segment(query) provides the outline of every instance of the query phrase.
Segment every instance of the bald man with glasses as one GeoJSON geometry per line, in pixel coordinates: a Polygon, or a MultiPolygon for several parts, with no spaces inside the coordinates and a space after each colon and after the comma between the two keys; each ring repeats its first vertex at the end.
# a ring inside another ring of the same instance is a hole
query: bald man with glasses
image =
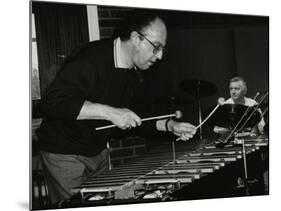
{"type": "Polygon", "coordinates": [[[159,60],[163,58],[167,37],[167,30],[164,21],[156,14],[147,10],[134,11],[133,15],[127,18],[120,34],[114,39],[95,41],[88,44],[67,58],[55,80],[42,98],[41,109],[44,116],[43,121],[38,131],[40,153],[43,163],[43,168],[46,179],[51,202],[56,203],[72,196],[72,189],[83,182],[83,178],[99,174],[108,169],[108,151],[106,147],[106,143],[116,129],[111,129],[100,131],[94,129],[107,124],[114,124],[118,130],[125,131],[132,128],[139,134],[145,133],[170,132],[185,141],[193,137],[196,131],[196,127],[189,123],[179,122],[172,119],[166,120],[155,120],[142,123],[141,118],[129,105],[129,95],[131,88],[128,79],[129,75],[135,76],[136,70],[142,71],[148,69],[159,60]]]}
{"type": "Polygon", "coordinates": [[[152,45],[154,49],[153,50],[153,54],[156,55],[161,51],[162,51],[162,54],[164,52],[165,48],[161,43],[155,44],[147,38],[146,39],[146,35],[141,34],[143,33],[137,32],[138,34],[146,40],[152,45]]]}

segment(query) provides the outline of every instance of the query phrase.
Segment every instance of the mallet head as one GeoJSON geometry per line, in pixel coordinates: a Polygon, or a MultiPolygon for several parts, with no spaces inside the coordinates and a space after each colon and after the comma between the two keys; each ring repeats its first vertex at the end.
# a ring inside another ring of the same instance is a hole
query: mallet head
{"type": "Polygon", "coordinates": [[[183,114],[181,111],[177,110],[175,113],[175,118],[178,119],[182,118],[183,114]]]}

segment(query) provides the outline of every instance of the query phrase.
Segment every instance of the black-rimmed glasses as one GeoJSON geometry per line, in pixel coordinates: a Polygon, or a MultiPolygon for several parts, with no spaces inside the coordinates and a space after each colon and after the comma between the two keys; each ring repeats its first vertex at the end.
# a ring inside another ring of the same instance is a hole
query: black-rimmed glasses
{"type": "Polygon", "coordinates": [[[157,45],[156,45],[151,41],[143,34],[137,31],[137,33],[152,45],[154,49],[152,50],[154,51],[152,51],[154,55],[158,54],[161,50],[163,53],[165,49],[161,44],[157,45]]]}

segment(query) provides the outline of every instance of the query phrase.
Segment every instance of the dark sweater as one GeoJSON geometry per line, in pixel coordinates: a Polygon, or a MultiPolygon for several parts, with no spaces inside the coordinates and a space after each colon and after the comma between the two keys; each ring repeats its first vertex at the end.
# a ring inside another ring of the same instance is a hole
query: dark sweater
{"type": "MultiPolygon", "coordinates": [[[[97,103],[109,105],[115,107],[129,107],[128,97],[132,91],[130,85],[134,80],[136,73],[134,76],[134,70],[117,69],[114,67],[113,46],[113,40],[104,40],[90,43],[79,51],[73,54],[67,59],[60,72],[42,99],[41,105],[41,109],[44,116],[42,124],[38,131],[39,143],[40,150],[56,153],[67,154],[75,154],[89,156],[95,155],[105,148],[106,142],[114,130],[95,131],[96,127],[103,125],[111,124],[111,122],[96,120],[76,120],[79,113],[85,100],[97,103]]],[[[144,125],[143,130],[155,130],[155,121],[144,125]]]]}

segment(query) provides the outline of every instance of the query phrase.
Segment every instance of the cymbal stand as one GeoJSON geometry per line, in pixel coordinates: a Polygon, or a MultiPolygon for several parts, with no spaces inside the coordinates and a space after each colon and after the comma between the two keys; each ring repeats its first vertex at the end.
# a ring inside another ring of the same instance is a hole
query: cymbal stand
{"type": "Polygon", "coordinates": [[[175,168],[176,164],[176,153],[175,146],[175,142],[173,139],[172,144],[172,151],[173,155],[172,153],[173,159],[172,161],[173,165],[173,173],[174,171],[173,175],[174,179],[176,178],[175,168]]]}
{"type": "Polygon", "coordinates": [[[201,108],[200,95],[200,81],[198,81],[198,85],[196,91],[196,98],[198,106],[198,111],[199,125],[200,125],[199,130],[199,137],[201,141],[202,139],[202,124],[201,126],[202,120],[201,108]]]}
{"type": "Polygon", "coordinates": [[[111,171],[112,169],[111,158],[110,153],[111,151],[109,141],[107,141],[106,145],[108,152],[108,170],[111,171]]]}
{"type": "Polygon", "coordinates": [[[243,161],[244,177],[244,183],[245,193],[248,197],[249,194],[249,190],[248,177],[247,162],[246,157],[245,140],[243,138],[241,139],[236,139],[236,137],[234,141],[236,145],[237,144],[241,144],[242,146],[242,157],[243,161]]]}
{"type": "Polygon", "coordinates": [[[175,98],[173,95],[171,98],[171,103],[170,107],[171,111],[174,111],[175,109],[175,98]]]}

